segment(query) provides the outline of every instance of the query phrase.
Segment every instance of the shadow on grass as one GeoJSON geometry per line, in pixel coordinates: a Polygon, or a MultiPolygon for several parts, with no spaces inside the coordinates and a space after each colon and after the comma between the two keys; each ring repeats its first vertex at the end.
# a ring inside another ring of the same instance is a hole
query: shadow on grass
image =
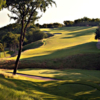
{"type": "Polygon", "coordinates": [[[73,32],[65,34],[67,35],[73,35],[68,37],[69,36],[65,37],[64,37],[61,39],[66,39],[73,38],[81,36],[91,35],[91,34],[95,33],[95,32],[94,28],[93,30],[85,30],[78,32],[73,32]]]}
{"type": "Polygon", "coordinates": [[[81,54],[94,53],[100,53],[100,49],[99,51],[96,47],[96,42],[91,42],[87,43],[75,46],[63,49],[59,50],[57,50],[53,52],[52,53],[47,55],[33,57],[20,59],[23,60],[40,60],[53,59],[59,58],[66,57],[73,55],[81,54]]]}
{"type": "MultiPolygon", "coordinates": [[[[100,98],[100,91],[97,89],[96,85],[84,82],[85,83],[79,82],[76,81],[78,80],[72,80],[72,82],[69,82],[65,80],[66,81],[59,81],[43,82],[34,82],[25,80],[13,79],[7,79],[3,78],[0,74],[0,84],[4,85],[3,86],[8,88],[11,93],[12,90],[12,92],[16,91],[18,94],[18,91],[27,93],[26,96],[30,97],[32,99],[30,100],[34,100],[34,96],[35,95],[39,96],[42,100],[42,98],[45,100],[45,99],[47,100],[49,99],[56,100],[54,99],[59,100],[71,100],[69,99],[76,100],[87,100],[91,99],[96,100],[100,100],[97,98],[100,98]],[[94,98],[96,99],[93,99],[94,98]]],[[[8,93],[10,92],[6,91],[4,92],[8,93]]],[[[39,100],[37,99],[35,99],[35,100],[39,100]]],[[[23,95],[22,93],[21,95],[23,95]]]]}
{"type": "Polygon", "coordinates": [[[51,29],[51,30],[55,30],[66,31],[64,30],[69,31],[73,31],[82,30],[90,28],[93,28],[91,27],[85,27],[81,26],[83,27],[79,26],[81,27],[77,26],[78,27],[74,26],[76,27],[72,26],[74,27],[63,27],[51,29]]]}
{"type": "Polygon", "coordinates": [[[42,32],[48,33],[51,31],[44,31],[42,32]]]}
{"type": "Polygon", "coordinates": [[[93,82],[98,84],[99,86],[100,84],[100,80],[99,75],[100,77],[100,71],[94,70],[86,70],[72,69],[68,69],[64,70],[60,70],[46,71],[40,73],[40,75],[44,74],[48,75],[49,73],[49,75],[53,74],[54,76],[54,78],[59,79],[67,80],[71,81],[69,80],[77,81],[75,80],[80,81],[78,80],[82,81],[83,80],[84,81],[83,84],[85,81],[85,80],[89,82],[93,82]]]}
{"type": "Polygon", "coordinates": [[[43,45],[43,42],[41,41],[35,41],[37,42],[33,42],[29,44],[24,46],[22,51],[24,51],[28,49],[34,49],[39,47],[43,45]]]}
{"type": "MultiPolygon", "coordinates": [[[[100,56],[100,50],[96,48],[96,42],[91,42],[87,43],[84,44],[80,45],[79,45],[72,47],[59,50],[56,51],[51,53],[52,54],[45,55],[34,57],[27,58],[20,60],[19,67],[20,69],[27,68],[35,68],[52,69],[67,69],[65,68],[70,69],[81,69],[96,70],[100,70],[100,60],[99,62],[100,56]]],[[[14,68],[14,65],[15,61],[6,61],[2,62],[1,60],[0,64],[0,68],[4,68],[5,70],[5,68],[12,69],[14,68]]]]}
{"type": "Polygon", "coordinates": [[[20,64],[19,67],[20,68],[41,68],[45,69],[43,68],[47,69],[49,68],[50,69],[64,69],[66,68],[71,69],[75,68],[73,69],[81,69],[96,70],[100,70],[100,60],[99,62],[100,56],[100,50],[96,48],[96,42],[90,42],[88,43],[84,43],[86,44],[79,45],[72,47],[59,50],[56,51],[51,53],[51,54],[41,56],[33,57],[22,59],[20,64]]]}

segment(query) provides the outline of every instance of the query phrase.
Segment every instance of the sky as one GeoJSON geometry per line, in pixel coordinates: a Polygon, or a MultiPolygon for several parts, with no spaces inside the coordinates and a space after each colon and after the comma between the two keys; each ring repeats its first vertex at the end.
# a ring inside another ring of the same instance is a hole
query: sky
{"type": "MultiPolygon", "coordinates": [[[[48,8],[46,12],[44,13],[38,12],[40,13],[38,14],[43,16],[37,21],[35,22],[41,24],[48,23],[52,23],[56,22],[63,23],[63,21],[68,20],[72,20],[72,21],[76,19],[85,17],[94,18],[100,18],[100,0],[53,0],[56,2],[57,6],[57,8],[54,4],[53,6],[48,8]]],[[[4,10],[0,11],[0,27],[6,26],[7,25],[11,23],[14,23],[14,21],[9,19],[8,15],[6,15],[11,13],[6,9],[2,9],[4,10]]]]}

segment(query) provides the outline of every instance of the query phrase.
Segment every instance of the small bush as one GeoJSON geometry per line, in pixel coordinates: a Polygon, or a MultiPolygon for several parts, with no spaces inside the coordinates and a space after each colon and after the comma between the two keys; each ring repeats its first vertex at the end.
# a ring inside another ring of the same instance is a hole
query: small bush
{"type": "Polygon", "coordinates": [[[28,44],[32,42],[34,42],[40,40],[44,38],[47,38],[49,36],[45,33],[40,31],[41,30],[37,30],[33,28],[31,29],[29,29],[31,30],[27,32],[26,37],[27,41],[23,43],[25,44],[24,45],[28,44]]]}

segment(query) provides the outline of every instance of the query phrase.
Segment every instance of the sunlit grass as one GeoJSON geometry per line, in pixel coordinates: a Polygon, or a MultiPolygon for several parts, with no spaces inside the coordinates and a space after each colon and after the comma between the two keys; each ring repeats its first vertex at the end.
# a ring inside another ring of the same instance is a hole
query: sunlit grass
{"type": "MultiPolygon", "coordinates": [[[[42,59],[43,60],[47,59],[58,58],[58,55],[61,55],[59,56],[60,58],[62,54],[62,57],[73,55],[80,53],[86,53],[99,52],[99,49],[98,51],[95,44],[95,48],[94,45],[92,45],[94,50],[96,51],[91,51],[91,47],[90,49],[88,49],[90,46],[89,44],[86,49],[86,47],[85,46],[85,51],[84,51],[80,48],[79,48],[80,50],[78,51],[73,48],[73,47],[82,45],[93,42],[96,42],[94,38],[95,34],[94,34],[97,27],[62,27],[64,28],[48,29],[40,29],[43,31],[47,31],[55,35],[54,36],[43,40],[43,43],[45,43],[41,46],[40,47],[29,50],[22,52],[21,59],[34,59],[38,60],[42,59]],[[70,50],[70,54],[67,50],[70,48],[72,48],[72,50],[70,50]],[[56,53],[58,51],[61,50],[61,51],[62,52],[56,53]],[[67,52],[63,52],[64,49],[67,52]],[[55,34],[56,33],[62,33],[60,34],[55,34]],[[41,57],[43,58],[40,58],[41,57]]],[[[13,58],[9,58],[11,59],[15,59],[17,57],[11,57],[13,58]]],[[[30,49],[29,47],[28,49],[30,49]]]]}
{"type": "Polygon", "coordinates": [[[20,69],[22,70],[18,70],[18,73],[26,74],[30,75],[34,75],[38,76],[47,77],[60,79],[69,80],[85,80],[92,81],[100,83],[100,77],[99,79],[100,74],[100,71],[96,70],[87,70],[73,69],[63,70],[59,70],[45,69],[20,69]]]}
{"type": "MultiPolygon", "coordinates": [[[[84,70],[52,70],[44,69],[46,70],[40,69],[33,69],[35,70],[29,69],[23,69],[25,70],[20,70],[17,72],[26,74],[37,75],[42,76],[55,78],[62,79],[64,80],[50,81],[49,82],[38,80],[38,81],[34,79],[22,77],[23,76],[19,76],[12,78],[14,77],[3,77],[0,73],[0,99],[3,100],[99,100],[100,98],[100,85],[99,87],[100,81],[99,77],[100,75],[100,71],[96,71],[90,70],[92,71],[84,70]]],[[[1,71],[0,72],[6,73],[6,76],[8,76],[5,70],[1,71]]]]}
{"type": "MultiPolygon", "coordinates": [[[[82,84],[89,85],[95,87],[95,86],[100,88],[99,84],[100,86],[100,80],[99,75],[100,77],[100,71],[96,70],[85,70],[75,69],[61,70],[46,69],[20,69],[22,70],[18,70],[18,73],[30,75],[32,75],[51,78],[62,80],[62,82],[65,81],[68,83],[73,83],[82,84]]],[[[6,71],[8,72],[12,72],[12,70],[7,71],[9,70],[6,71]]]]}
{"type": "Polygon", "coordinates": [[[30,49],[38,48],[39,47],[43,45],[43,41],[42,40],[38,40],[40,41],[33,42],[24,46],[23,49],[23,51],[30,49]]]}
{"type": "Polygon", "coordinates": [[[15,52],[12,51],[8,52],[10,51],[3,51],[5,52],[0,52],[0,58],[9,57],[15,52]]]}
{"type": "MultiPolygon", "coordinates": [[[[7,70],[0,70],[0,100],[100,100],[100,71],[92,70],[80,70],[76,69],[64,70],[59,70],[39,69],[24,69],[22,70],[18,70],[18,73],[26,74],[31,75],[60,79],[60,80],[48,82],[46,81],[29,78],[17,75],[18,76],[14,76],[11,74],[5,73],[9,71],[7,70]]],[[[96,53],[98,54],[100,51],[96,47],[96,42],[94,39],[94,35],[95,29],[98,27],[62,27],[64,28],[46,29],[40,29],[43,31],[47,31],[56,35],[54,36],[43,40],[43,45],[37,48],[32,49],[32,44],[27,46],[26,48],[32,50],[27,50],[22,52],[21,60],[22,58],[22,60],[27,59],[25,60],[30,60],[30,62],[26,62],[26,64],[32,62],[32,60],[43,60],[47,59],[45,60],[54,59],[50,61],[54,61],[52,63],[47,62],[49,65],[53,63],[53,64],[57,65],[54,67],[58,67],[57,64],[65,63],[65,61],[70,64],[70,60],[73,60],[74,64],[76,64],[75,62],[81,63],[79,64],[85,63],[86,67],[84,68],[88,67],[88,65],[86,61],[88,61],[85,57],[89,56],[89,55],[80,55],[73,57],[68,60],[67,59],[66,57],[73,55],[80,54],[85,54],[92,53],[90,54],[96,53]],[[83,59],[79,60],[81,56],[85,59],[83,59]],[[61,34],[55,34],[56,33],[63,33],[61,34]]],[[[97,57],[97,58],[94,59],[99,59],[97,55],[90,55],[92,60],[92,57],[97,57]]],[[[12,57],[14,58],[10,58],[10,59],[14,59],[17,57],[12,57]]],[[[84,66],[77,67],[79,68],[81,67],[83,68],[84,66]]],[[[67,68],[66,64],[64,67],[67,68]]],[[[26,67],[25,65],[24,63],[24,67],[26,67]]],[[[12,72],[11,69],[10,72],[12,72]]]]}

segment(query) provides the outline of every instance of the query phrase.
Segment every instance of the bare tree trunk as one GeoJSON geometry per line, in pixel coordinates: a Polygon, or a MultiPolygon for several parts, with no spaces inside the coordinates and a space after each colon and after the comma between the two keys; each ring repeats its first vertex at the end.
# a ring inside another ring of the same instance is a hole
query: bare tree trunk
{"type": "MultiPolygon", "coordinates": [[[[36,9],[34,9],[31,13],[27,23],[26,24],[24,28],[24,17],[22,19],[22,23],[21,21],[22,26],[20,39],[19,48],[18,56],[15,63],[15,67],[13,73],[15,75],[17,71],[20,57],[21,55],[22,48],[24,40],[27,27],[30,22],[32,16],[36,9]]],[[[24,16],[24,12],[23,11],[23,16],[24,16]]]]}
{"type": "Polygon", "coordinates": [[[22,48],[22,44],[23,44],[21,40],[20,42],[20,47],[19,48],[17,60],[16,60],[14,69],[13,74],[15,75],[17,71],[18,67],[19,61],[21,54],[22,48]]]}
{"type": "MultiPolygon", "coordinates": [[[[19,63],[19,61],[21,54],[23,43],[23,37],[24,31],[23,33],[24,25],[24,20],[22,20],[22,26],[20,38],[19,44],[19,48],[18,55],[16,60],[14,69],[13,74],[15,75],[17,71],[19,63]]],[[[24,18],[23,17],[23,19],[24,19],[24,18]]]]}

